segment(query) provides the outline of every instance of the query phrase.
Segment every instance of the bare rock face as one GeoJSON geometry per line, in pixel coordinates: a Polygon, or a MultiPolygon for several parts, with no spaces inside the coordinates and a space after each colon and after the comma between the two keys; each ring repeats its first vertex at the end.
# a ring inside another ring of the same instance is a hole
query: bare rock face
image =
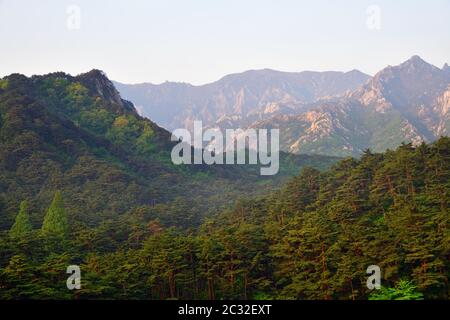
{"type": "Polygon", "coordinates": [[[416,55],[398,66],[390,66],[377,73],[370,81],[353,91],[349,92],[342,96],[325,102],[318,102],[302,107],[309,110],[298,115],[283,117],[277,117],[255,124],[255,127],[269,126],[273,123],[282,130],[282,149],[288,151],[296,153],[321,153],[341,156],[350,155],[356,156],[369,147],[375,151],[383,151],[388,148],[394,148],[402,142],[410,142],[414,145],[434,140],[443,135],[448,135],[450,131],[450,95],[449,91],[450,85],[449,68],[447,64],[441,69],[429,64],[416,55]]]}
{"type": "Polygon", "coordinates": [[[88,72],[78,75],[75,79],[79,81],[83,84],[95,95],[109,102],[110,106],[115,111],[124,110],[131,113],[136,112],[132,103],[122,99],[119,93],[112,82],[111,82],[103,71],[95,69],[88,72]]]}
{"type": "Polygon", "coordinates": [[[436,115],[435,117],[436,121],[430,123],[429,125],[432,129],[434,134],[436,137],[443,136],[448,136],[450,133],[450,84],[445,91],[441,95],[437,97],[435,102],[433,106],[433,111],[436,115]]]}

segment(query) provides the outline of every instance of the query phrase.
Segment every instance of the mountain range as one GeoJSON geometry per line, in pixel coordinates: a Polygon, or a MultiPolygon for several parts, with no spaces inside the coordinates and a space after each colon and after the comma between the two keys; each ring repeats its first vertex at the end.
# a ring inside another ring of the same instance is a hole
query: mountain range
{"type": "MultiPolygon", "coordinates": [[[[173,165],[171,133],[138,113],[131,102],[124,100],[104,72],[93,70],[75,77],[61,72],[39,76],[9,75],[0,80],[0,299],[16,300],[23,299],[159,299],[196,300],[353,299],[449,299],[450,242],[448,213],[450,186],[450,140],[447,136],[417,147],[406,144],[386,153],[374,153],[366,149],[359,159],[287,153],[280,152],[280,172],[273,176],[261,176],[258,165],[173,165]],[[375,263],[382,271],[382,290],[367,289],[367,267],[375,263]],[[68,291],[67,267],[76,265],[82,273],[82,288],[68,291]]],[[[337,139],[323,152],[336,151],[348,141],[363,147],[376,132],[397,134],[404,118],[427,139],[447,132],[448,90],[445,85],[449,68],[438,69],[415,58],[400,66],[389,68],[359,87],[330,97],[317,93],[297,105],[298,111],[257,121],[252,126],[277,126],[294,136],[318,134],[317,152],[331,135],[337,139]],[[290,131],[301,123],[317,125],[316,131],[290,131]],[[421,109],[415,106],[418,102],[425,106],[421,109]],[[321,120],[320,113],[330,117],[321,120]]]]}
{"type": "Polygon", "coordinates": [[[265,69],[229,75],[216,82],[201,86],[168,82],[158,85],[148,83],[132,85],[114,83],[123,96],[133,102],[141,113],[169,130],[177,128],[191,128],[194,120],[202,120],[205,127],[234,128],[280,128],[280,146],[283,151],[298,154],[320,154],[336,156],[359,156],[367,147],[377,152],[395,148],[403,142],[421,143],[433,141],[440,136],[448,135],[450,128],[450,67],[446,64],[441,68],[435,67],[416,55],[398,66],[388,66],[372,77],[356,70],[348,72],[309,72],[289,73],[265,69]]]}
{"type": "Polygon", "coordinates": [[[167,82],[159,85],[147,84],[126,85],[115,81],[115,85],[124,98],[131,99],[144,116],[149,117],[162,126],[170,130],[178,128],[190,128],[194,120],[201,120],[205,126],[231,127],[238,124],[250,124],[254,121],[265,119],[276,113],[289,113],[302,109],[305,104],[321,99],[341,94],[357,87],[368,80],[369,76],[356,70],[345,73],[341,72],[307,72],[292,73],[266,69],[262,70],[252,70],[241,73],[228,75],[216,82],[200,86],[195,86],[185,83],[179,83],[167,82]]]}

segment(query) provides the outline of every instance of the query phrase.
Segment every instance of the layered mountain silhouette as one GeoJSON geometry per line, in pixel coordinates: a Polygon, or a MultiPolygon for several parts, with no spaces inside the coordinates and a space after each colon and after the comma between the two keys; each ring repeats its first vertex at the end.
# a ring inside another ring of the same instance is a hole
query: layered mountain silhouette
{"type": "Polygon", "coordinates": [[[131,100],[137,107],[141,114],[152,119],[162,126],[170,130],[178,128],[190,128],[194,120],[202,120],[205,126],[234,127],[245,126],[259,120],[266,119],[274,114],[288,114],[300,111],[305,104],[324,98],[342,94],[349,90],[355,89],[368,80],[369,76],[356,70],[345,73],[339,72],[303,72],[297,73],[281,72],[268,69],[262,70],[253,70],[241,73],[228,75],[216,82],[200,86],[194,86],[189,84],[167,82],[159,85],[147,84],[128,85],[115,82],[117,88],[125,98],[131,100]]]}
{"type": "Polygon", "coordinates": [[[143,114],[150,116],[158,123],[170,129],[181,127],[189,128],[194,120],[202,120],[206,126],[225,128],[279,128],[281,133],[281,150],[293,153],[320,154],[340,156],[358,156],[367,148],[380,152],[389,148],[394,149],[403,142],[419,143],[432,141],[443,135],[448,135],[450,128],[450,68],[447,64],[441,69],[426,62],[417,55],[397,66],[389,66],[379,72],[372,78],[356,70],[347,73],[331,72],[313,72],[287,73],[270,70],[253,71],[227,76],[215,83],[197,87],[186,84],[166,83],[159,85],[146,84],[134,85],[116,84],[121,93],[140,107],[143,114]]]}

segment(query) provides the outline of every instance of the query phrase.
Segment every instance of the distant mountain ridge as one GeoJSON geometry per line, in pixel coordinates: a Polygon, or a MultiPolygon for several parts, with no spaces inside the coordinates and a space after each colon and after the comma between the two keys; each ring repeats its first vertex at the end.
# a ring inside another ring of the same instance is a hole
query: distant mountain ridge
{"type": "Polygon", "coordinates": [[[304,104],[334,96],[343,94],[349,90],[355,89],[371,77],[357,70],[346,72],[282,72],[269,69],[263,69],[228,75],[217,81],[206,85],[194,86],[189,84],[168,82],[158,85],[146,83],[142,84],[130,85],[113,82],[123,97],[132,101],[144,116],[148,117],[167,129],[172,130],[179,128],[190,128],[194,120],[202,120],[205,126],[233,127],[237,125],[243,127],[277,113],[292,113],[300,110],[304,104]]]}
{"type": "Polygon", "coordinates": [[[447,63],[441,68],[431,65],[416,55],[397,66],[388,66],[372,77],[355,70],[347,73],[331,72],[314,72],[286,73],[269,70],[250,71],[240,74],[226,76],[217,82],[199,87],[183,84],[166,83],[158,86],[146,84],[132,86],[115,84],[122,95],[142,108],[143,114],[157,113],[153,120],[170,129],[180,127],[190,128],[193,120],[202,120],[206,126],[224,128],[280,128],[281,150],[292,153],[319,154],[338,156],[359,156],[367,147],[379,153],[389,148],[394,149],[403,142],[421,143],[433,141],[439,137],[448,135],[450,131],[450,68],[447,63]]]}

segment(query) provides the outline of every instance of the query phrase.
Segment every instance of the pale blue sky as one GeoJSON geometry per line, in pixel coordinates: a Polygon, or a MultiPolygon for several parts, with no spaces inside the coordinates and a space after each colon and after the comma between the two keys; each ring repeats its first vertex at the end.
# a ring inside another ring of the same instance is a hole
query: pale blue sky
{"type": "Polygon", "coordinates": [[[147,82],[180,81],[198,84],[214,81],[227,74],[252,69],[270,68],[287,71],[318,70],[346,70],[357,69],[372,74],[389,64],[394,66],[415,54],[440,67],[446,62],[450,62],[450,0],[309,0],[162,0],[158,1],[114,0],[0,0],[0,77],[17,71],[29,75],[60,71],[76,74],[95,68],[104,70],[111,79],[128,83],[147,82]],[[381,10],[381,30],[370,30],[366,25],[368,5],[378,5],[381,10]],[[68,17],[66,10],[69,5],[78,5],[81,10],[80,30],[69,30],[66,25],[68,17]]]}

